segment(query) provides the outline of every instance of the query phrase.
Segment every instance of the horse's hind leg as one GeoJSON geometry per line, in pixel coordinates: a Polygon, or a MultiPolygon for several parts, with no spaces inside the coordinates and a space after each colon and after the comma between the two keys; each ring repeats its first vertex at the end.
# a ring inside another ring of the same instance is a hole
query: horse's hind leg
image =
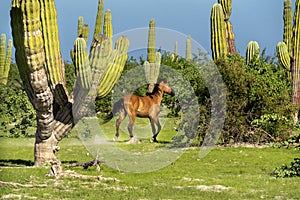
{"type": "Polygon", "coordinates": [[[120,111],[119,116],[119,117],[116,121],[116,133],[114,139],[114,141],[117,141],[119,136],[119,129],[121,122],[125,119],[126,115],[126,113],[124,110],[120,111]]]}

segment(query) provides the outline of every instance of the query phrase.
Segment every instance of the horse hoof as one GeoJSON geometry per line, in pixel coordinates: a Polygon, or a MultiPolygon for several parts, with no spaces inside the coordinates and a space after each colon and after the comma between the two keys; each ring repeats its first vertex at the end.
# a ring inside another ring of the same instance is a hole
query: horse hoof
{"type": "Polygon", "coordinates": [[[137,144],[141,142],[136,138],[132,137],[128,142],[125,143],[130,144],[137,144]]]}
{"type": "Polygon", "coordinates": [[[158,142],[156,138],[151,138],[150,141],[151,143],[155,142],[156,144],[158,142]]]}
{"type": "Polygon", "coordinates": [[[118,137],[116,135],[113,139],[114,142],[117,142],[118,141],[118,137]]]}

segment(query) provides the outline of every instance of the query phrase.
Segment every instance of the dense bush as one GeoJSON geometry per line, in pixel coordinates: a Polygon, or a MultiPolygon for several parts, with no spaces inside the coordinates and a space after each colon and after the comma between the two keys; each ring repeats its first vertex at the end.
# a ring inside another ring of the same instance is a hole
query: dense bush
{"type": "Polygon", "coordinates": [[[280,167],[275,168],[273,172],[273,175],[277,178],[295,177],[300,176],[300,158],[295,158],[293,162],[292,161],[290,165],[286,165],[284,164],[280,167]]]}
{"type": "Polygon", "coordinates": [[[6,86],[0,84],[0,116],[1,114],[0,123],[0,136],[10,137],[33,136],[35,133],[35,128],[36,124],[35,117],[35,113],[33,109],[31,104],[28,99],[25,91],[21,87],[21,82],[18,74],[18,70],[15,64],[12,64],[9,76],[8,84],[6,86]]]}
{"type": "Polygon", "coordinates": [[[245,66],[243,58],[238,55],[236,56],[230,56],[227,61],[220,61],[217,65],[220,72],[227,87],[227,115],[223,133],[223,141],[221,142],[227,143],[231,141],[238,142],[266,142],[272,140],[285,140],[289,137],[290,132],[293,128],[293,121],[291,117],[291,113],[294,108],[291,102],[291,86],[287,78],[287,72],[282,67],[260,60],[245,66]]]}

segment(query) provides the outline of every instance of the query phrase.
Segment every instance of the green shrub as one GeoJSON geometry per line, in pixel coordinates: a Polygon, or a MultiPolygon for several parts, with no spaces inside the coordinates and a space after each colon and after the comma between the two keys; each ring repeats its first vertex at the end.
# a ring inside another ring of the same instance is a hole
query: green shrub
{"type": "Polygon", "coordinates": [[[285,165],[285,164],[280,167],[275,168],[273,172],[273,175],[277,178],[295,177],[300,176],[300,158],[295,158],[293,162],[292,161],[290,165],[285,165]]]}
{"type": "Polygon", "coordinates": [[[25,91],[21,87],[20,79],[16,73],[17,71],[16,65],[12,64],[9,79],[7,85],[0,85],[0,116],[1,114],[0,123],[0,136],[9,137],[14,137],[33,136],[35,133],[36,120],[35,119],[35,112],[32,107],[31,103],[29,101],[25,91]]]}

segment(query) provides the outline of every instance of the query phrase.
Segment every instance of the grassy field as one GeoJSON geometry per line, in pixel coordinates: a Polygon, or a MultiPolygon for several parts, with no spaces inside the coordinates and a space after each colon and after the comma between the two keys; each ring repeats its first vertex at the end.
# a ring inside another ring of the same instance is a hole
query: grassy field
{"type": "MultiPolygon", "coordinates": [[[[199,157],[199,148],[188,148],[180,158],[169,165],[159,170],[147,173],[124,173],[103,164],[99,173],[94,166],[85,170],[80,167],[70,169],[84,175],[112,177],[120,181],[101,181],[93,179],[61,178],[57,179],[44,176],[49,172],[49,168],[32,168],[34,139],[16,139],[0,138],[0,179],[1,183],[0,198],[5,199],[300,199],[300,178],[275,179],[271,174],[275,167],[290,163],[294,157],[299,156],[299,152],[292,149],[226,147],[216,147],[204,158],[199,157]],[[18,184],[12,185],[6,185],[2,182],[13,182],[18,184]]],[[[92,160],[93,156],[83,144],[81,140],[71,137],[63,140],[60,144],[59,158],[65,165],[76,161],[85,162],[92,160]]],[[[166,141],[167,130],[159,139],[164,143],[153,144],[144,139],[138,144],[128,144],[124,143],[127,137],[124,133],[118,146],[126,150],[135,152],[162,148],[166,141]]],[[[108,124],[107,129],[112,125],[108,124]]],[[[171,126],[167,129],[172,130],[171,126]]]]}

